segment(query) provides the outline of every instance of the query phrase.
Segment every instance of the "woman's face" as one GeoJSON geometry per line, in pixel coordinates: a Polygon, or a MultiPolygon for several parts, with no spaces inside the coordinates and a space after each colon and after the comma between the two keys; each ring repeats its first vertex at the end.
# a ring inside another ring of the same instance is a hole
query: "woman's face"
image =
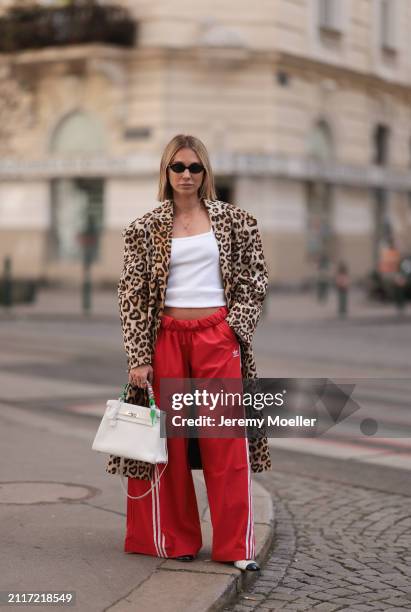
{"type": "MultiPolygon", "coordinates": [[[[168,178],[175,196],[177,194],[186,196],[191,195],[197,195],[205,174],[205,170],[198,173],[192,173],[186,168],[184,172],[178,173],[169,168],[167,168],[168,178]]],[[[189,166],[194,163],[201,164],[201,161],[195,152],[189,148],[180,148],[175,154],[170,162],[170,165],[181,161],[185,166],[189,166]]]]}

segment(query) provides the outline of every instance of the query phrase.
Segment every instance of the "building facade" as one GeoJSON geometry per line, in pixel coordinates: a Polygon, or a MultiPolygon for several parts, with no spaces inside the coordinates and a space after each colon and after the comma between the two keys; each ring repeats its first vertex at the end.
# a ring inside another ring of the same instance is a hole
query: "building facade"
{"type": "Polygon", "coordinates": [[[272,285],[299,287],[315,279],[320,263],[347,262],[353,278],[360,280],[375,266],[382,243],[392,238],[403,253],[411,253],[411,41],[408,36],[411,25],[411,4],[406,0],[265,0],[253,4],[243,0],[210,0],[192,7],[186,0],[125,0],[121,3],[138,26],[135,45],[127,47],[106,43],[72,44],[0,53],[0,257],[11,256],[15,275],[63,283],[79,282],[84,244],[94,235],[94,281],[107,285],[117,281],[122,259],[121,228],[156,205],[159,160],[164,146],[177,132],[191,133],[201,138],[209,149],[216,176],[219,198],[247,209],[259,219],[272,285]]]}

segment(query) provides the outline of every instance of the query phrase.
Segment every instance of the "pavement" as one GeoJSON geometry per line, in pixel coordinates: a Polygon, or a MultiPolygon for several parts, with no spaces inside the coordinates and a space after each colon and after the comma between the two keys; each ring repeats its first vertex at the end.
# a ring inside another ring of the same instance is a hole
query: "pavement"
{"type": "Polygon", "coordinates": [[[287,612],[395,612],[411,610],[410,501],[411,490],[409,474],[388,469],[358,467],[338,461],[313,461],[308,456],[297,457],[291,452],[285,462],[283,454],[275,456],[276,471],[271,478],[261,478],[272,494],[276,510],[275,545],[259,577],[249,590],[240,594],[237,602],[224,608],[231,612],[265,612],[269,610],[287,612]],[[398,478],[396,486],[391,485],[398,478]]]}
{"type": "MultiPolygon", "coordinates": [[[[71,381],[13,376],[3,372],[0,376],[1,397],[9,398],[9,402],[0,404],[0,446],[3,452],[0,467],[0,507],[2,543],[0,550],[1,582],[0,591],[52,592],[59,591],[75,591],[75,608],[81,611],[112,611],[121,612],[143,610],[160,612],[217,610],[229,602],[256,577],[247,578],[233,566],[210,561],[212,530],[205,486],[201,471],[193,471],[203,534],[203,547],[198,558],[192,564],[124,552],[126,500],[119,478],[104,472],[106,456],[91,450],[91,445],[105,406],[102,400],[99,412],[94,401],[91,412],[81,401],[98,396],[112,397],[113,389],[104,385],[76,384],[71,381]],[[57,398],[72,397],[72,411],[56,408],[40,409],[50,396],[57,398]]],[[[271,497],[261,485],[253,482],[253,497],[257,558],[262,563],[268,552],[273,536],[274,513],[271,497]]],[[[33,610],[39,607],[27,605],[26,609],[33,610]]]]}
{"type": "MultiPolygon", "coordinates": [[[[35,305],[21,305],[0,312],[2,335],[0,385],[0,443],[3,451],[0,466],[0,502],[2,541],[0,556],[2,578],[0,590],[75,590],[77,610],[150,610],[163,611],[235,609],[311,609],[313,601],[308,591],[319,583],[330,542],[326,535],[335,528],[329,509],[341,505],[342,520],[348,505],[358,502],[357,515],[363,516],[362,506],[385,512],[386,499],[358,497],[359,488],[346,486],[342,502],[339,487],[327,487],[308,475],[306,479],[277,469],[266,476],[256,475],[253,480],[258,560],[267,560],[260,578],[252,575],[249,582],[237,569],[210,561],[211,529],[204,482],[200,471],[193,471],[205,543],[198,560],[189,564],[122,552],[125,529],[125,497],[117,477],[104,473],[105,457],[91,450],[91,444],[104,408],[104,398],[114,397],[114,388],[100,380],[83,382],[69,359],[72,353],[83,357],[78,363],[92,367],[89,356],[119,342],[109,335],[114,321],[119,325],[116,291],[98,291],[93,295],[92,314],[83,314],[79,290],[42,290],[35,305]],[[88,321],[96,323],[92,338],[85,336],[81,343],[79,327],[88,321]],[[306,518],[311,515],[316,517],[320,534],[307,545],[312,530],[306,518]],[[294,584],[295,575],[301,575],[300,558],[306,566],[306,583],[294,584]],[[57,328],[66,328],[66,336],[56,334],[57,328]],[[244,594],[239,603],[232,603],[238,594],[244,594]],[[32,331],[38,320],[38,334],[32,331]]],[[[312,294],[275,293],[267,297],[264,316],[254,339],[260,377],[370,376],[403,379],[401,395],[407,394],[410,369],[408,332],[410,317],[409,307],[399,316],[393,304],[369,303],[360,290],[350,292],[348,319],[338,318],[334,294],[326,303],[318,303],[312,294]]],[[[345,459],[350,466],[357,465],[354,474],[369,468],[368,484],[391,465],[408,478],[410,454],[339,445],[334,440],[270,439],[274,460],[291,451],[295,465],[308,465],[308,457],[317,454],[316,475],[325,461],[345,459]]],[[[315,610],[347,609],[340,602],[351,595],[355,610],[367,609],[355,603],[355,583],[350,584],[335,584],[334,603],[327,608],[324,591],[314,592],[315,610]]],[[[394,503],[400,510],[399,525],[407,524],[407,498],[400,497],[401,482],[394,503]]],[[[352,537],[352,549],[362,541],[363,529],[361,521],[352,537]]],[[[365,571],[358,593],[373,570],[365,560],[365,571]]],[[[349,562],[353,563],[354,552],[343,551],[349,562]]],[[[410,559],[405,551],[401,562],[405,566],[410,559]]],[[[383,535],[387,519],[382,516],[381,528],[383,535]]],[[[387,580],[385,596],[391,597],[387,580]]]]}
{"type": "MultiPolygon", "coordinates": [[[[10,308],[0,308],[0,319],[17,318],[33,318],[70,319],[77,318],[104,319],[118,319],[117,288],[110,289],[95,289],[92,294],[90,312],[83,311],[80,288],[69,288],[59,289],[43,288],[39,290],[35,304],[17,304],[10,308]]],[[[262,320],[267,322],[276,321],[332,321],[339,320],[337,309],[337,298],[335,292],[330,292],[327,300],[320,303],[312,292],[275,292],[271,291],[266,298],[262,320]]],[[[395,305],[391,303],[370,301],[361,288],[354,287],[349,293],[347,318],[351,320],[381,317],[385,320],[411,316],[411,303],[407,304],[402,314],[398,315],[395,305]]]]}

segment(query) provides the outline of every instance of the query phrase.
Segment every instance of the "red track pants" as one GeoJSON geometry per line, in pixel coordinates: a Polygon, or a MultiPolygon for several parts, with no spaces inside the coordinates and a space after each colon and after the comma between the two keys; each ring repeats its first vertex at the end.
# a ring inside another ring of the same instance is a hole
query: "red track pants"
{"type": "MultiPolygon", "coordinates": [[[[168,464],[157,487],[148,495],[138,500],[127,499],[127,526],[124,551],[168,558],[189,554],[197,555],[202,545],[200,521],[191,470],[189,466],[187,448],[189,438],[169,437],[167,441],[168,447],[168,464]]],[[[198,437],[213,530],[212,560],[223,562],[255,558],[255,541],[252,506],[252,486],[247,437],[216,438],[198,437]]],[[[160,378],[241,378],[241,365],[240,348],[235,334],[224,319],[228,313],[228,307],[224,306],[211,315],[194,320],[179,320],[163,314],[155,347],[153,365],[153,388],[156,399],[160,398],[160,378]]],[[[150,488],[151,483],[142,479],[128,478],[128,493],[133,496],[139,496],[150,488]]],[[[159,463],[154,470],[156,479],[165,465],[159,463]]]]}

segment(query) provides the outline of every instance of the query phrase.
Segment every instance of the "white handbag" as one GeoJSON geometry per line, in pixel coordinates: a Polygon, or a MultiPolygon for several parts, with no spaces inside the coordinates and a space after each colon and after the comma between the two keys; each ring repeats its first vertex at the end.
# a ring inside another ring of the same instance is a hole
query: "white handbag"
{"type": "Polygon", "coordinates": [[[151,384],[147,381],[150,407],[141,406],[125,402],[128,384],[124,385],[122,394],[118,400],[107,400],[106,409],[92,445],[92,449],[104,453],[112,454],[121,457],[120,466],[120,481],[123,489],[131,499],[140,499],[150,493],[156,487],[168,464],[167,438],[160,436],[161,422],[164,426],[165,413],[157,408],[151,384]],[[130,496],[124,483],[123,468],[124,458],[128,458],[148,462],[152,464],[162,463],[166,464],[158,477],[153,483],[150,489],[143,494],[136,497],[130,496]]]}

